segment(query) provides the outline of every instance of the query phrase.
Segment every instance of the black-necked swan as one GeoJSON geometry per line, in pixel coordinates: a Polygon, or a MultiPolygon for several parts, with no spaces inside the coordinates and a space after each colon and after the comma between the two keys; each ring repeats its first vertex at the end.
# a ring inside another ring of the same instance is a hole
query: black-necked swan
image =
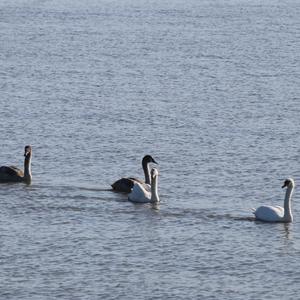
{"type": "Polygon", "coordinates": [[[151,184],[150,178],[149,163],[153,163],[157,164],[157,162],[149,155],[147,155],[143,157],[142,161],[142,165],[145,177],[145,182],[139,179],[131,177],[126,178],[122,178],[118,180],[111,185],[114,191],[128,193],[130,193],[133,187],[134,183],[138,182],[142,184],[151,184]]]}
{"type": "Polygon", "coordinates": [[[31,146],[25,146],[25,150],[24,155],[25,156],[24,163],[24,172],[18,168],[14,166],[1,166],[0,169],[0,182],[2,183],[15,182],[24,182],[30,184],[32,179],[31,170],[31,162],[32,150],[31,146]]]}
{"type": "Polygon", "coordinates": [[[282,188],[287,187],[287,188],[284,201],[284,207],[276,206],[262,206],[258,208],[253,212],[257,220],[268,222],[283,222],[287,223],[293,221],[293,218],[291,208],[291,199],[295,184],[293,179],[291,178],[287,178],[289,179],[286,179],[282,187],[282,188]]]}
{"type": "Polygon", "coordinates": [[[151,171],[151,186],[150,191],[143,185],[138,182],[135,182],[133,188],[131,192],[128,196],[128,200],[137,203],[158,203],[160,200],[158,194],[158,171],[156,168],[152,168],[151,171]]]}

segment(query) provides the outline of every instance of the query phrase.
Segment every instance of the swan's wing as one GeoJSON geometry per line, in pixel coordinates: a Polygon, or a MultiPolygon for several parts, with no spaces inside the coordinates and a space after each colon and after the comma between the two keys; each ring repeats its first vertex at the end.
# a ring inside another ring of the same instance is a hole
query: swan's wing
{"type": "Polygon", "coordinates": [[[13,176],[22,177],[24,176],[23,171],[18,168],[14,166],[1,166],[0,169],[0,174],[2,175],[13,176]]]}
{"type": "Polygon", "coordinates": [[[8,167],[9,166],[3,166],[1,167],[0,168],[0,182],[17,182],[22,181],[24,175],[22,171],[16,167],[12,166],[8,167]]]}
{"type": "Polygon", "coordinates": [[[280,206],[276,206],[273,208],[277,210],[276,211],[280,214],[280,212],[283,216],[284,214],[284,208],[280,206]]]}
{"type": "Polygon", "coordinates": [[[282,220],[284,214],[284,210],[282,207],[276,206],[262,206],[258,208],[257,208],[255,212],[254,213],[257,219],[264,221],[270,222],[274,222],[281,221],[281,218],[282,220]]]}
{"type": "Polygon", "coordinates": [[[118,180],[112,184],[111,185],[113,189],[114,190],[118,192],[130,193],[132,189],[135,182],[137,182],[143,184],[145,183],[141,180],[133,177],[128,177],[130,178],[122,178],[118,180]]]}
{"type": "MultiPolygon", "coordinates": [[[[151,199],[151,193],[150,193],[146,190],[144,186],[146,184],[141,184],[137,182],[135,182],[133,188],[131,192],[128,196],[128,199],[133,202],[144,203],[149,202],[151,199]]],[[[149,188],[148,186],[147,188],[149,188]]]]}
{"type": "Polygon", "coordinates": [[[143,184],[144,184],[144,181],[140,179],[132,177],[127,178],[135,182],[137,182],[143,184]]]}
{"type": "Polygon", "coordinates": [[[146,192],[150,193],[150,199],[151,197],[151,185],[145,183],[141,183],[141,184],[143,188],[146,192]]]}
{"type": "Polygon", "coordinates": [[[111,185],[114,190],[119,192],[130,193],[133,187],[134,183],[134,181],[132,179],[128,178],[122,178],[118,180],[111,185]]]}

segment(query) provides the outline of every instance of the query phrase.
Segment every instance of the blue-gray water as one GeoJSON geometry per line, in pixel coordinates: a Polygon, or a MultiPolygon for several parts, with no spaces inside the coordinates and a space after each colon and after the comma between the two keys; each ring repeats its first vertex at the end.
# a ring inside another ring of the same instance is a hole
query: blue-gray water
{"type": "Polygon", "coordinates": [[[23,165],[23,148],[27,143],[33,146],[33,182],[31,186],[1,184],[0,189],[0,299],[295,299],[299,297],[300,269],[300,197],[296,187],[293,199],[294,224],[266,224],[252,221],[250,208],[264,204],[283,205],[284,192],[281,188],[284,178],[291,176],[299,185],[300,105],[300,78],[299,71],[300,49],[300,1],[221,0],[211,1],[185,0],[164,1],[54,0],[50,1],[0,0],[0,128],[1,146],[0,165],[9,164],[23,165]],[[122,176],[142,176],[141,161],[144,154],[151,154],[159,163],[159,192],[161,199],[159,209],[127,202],[125,196],[108,191],[112,182],[122,176]]]}

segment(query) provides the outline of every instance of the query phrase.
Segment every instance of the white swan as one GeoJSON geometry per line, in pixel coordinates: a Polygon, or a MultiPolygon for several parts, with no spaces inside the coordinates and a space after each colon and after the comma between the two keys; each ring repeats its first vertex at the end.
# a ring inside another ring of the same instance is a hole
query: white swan
{"type": "Polygon", "coordinates": [[[127,178],[122,178],[118,180],[111,185],[114,191],[128,193],[130,193],[135,183],[137,182],[141,184],[147,189],[147,185],[151,184],[150,177],[149,163],[153,163],[157,164],[157,162],[149,155],[145,155],[147,156],[144,156],[142,161],[142,165],[144,172],[145,178],[145,182],[139,179],[131,177],[127,178]]]}
{"type": "Polygon", "coordinates": [[[141,184],[139,182],[135,182],[133,188],[131,192],[128,196],[128,200],[133,202],[140,203],[158,203],[160,200],[158,194],[158,170],[154,167],[151,171],[151,183],[152,181],[151,187],[151,191],[150,191],[141,184]]]}
{"type": "Polygon", "coordinates": [[[293,221],[293,218],[291,208],[291,199],[295,184],[293,179],[289,178],[287,179],[286,179],[282,188],[287,187],[286,193],[284,201],[284,208],[279,206],[262,206],[258,208],[253,212],[257,220],[259,220],[267,222],[283,222],[287,223],[293,221]]]}
{"type": "Polygon", "coordinates": [[[31,162],[32,150],[31,146],[25,146],[25,150],[24,157],[25,155],[24,166],[24,172],[18,168],[14,166],[1,166],[0,169],[0,182],[2,183],[15,182],[24,182],[30,184],[31,182],[32,177],[31,172],[31,162]]]}

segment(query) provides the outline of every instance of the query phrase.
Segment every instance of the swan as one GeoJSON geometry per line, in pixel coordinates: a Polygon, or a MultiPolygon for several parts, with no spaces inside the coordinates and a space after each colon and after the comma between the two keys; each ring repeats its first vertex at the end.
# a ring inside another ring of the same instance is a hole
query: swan
{"type": "Polygon", "coordinates": [[[31,146],[25,146],[25,150],[24,154],[25,158],[24,163],[24,172],[18,168],[14,166],[1,166],[0,169],[0,181],[1,183],[16,182],[24,182],[30,184],[31,182],[32,177],[31,172],[31,162],[32,150],[31,146]]]}
{"type": "Polygon", "coordinates": [[[118,180],[111,185],[114,191],[128,193],[130,193],[133,187],[134,183],[138,182],[146,187],[151,183],[150,178],[149,163],[153,163],[157,164],[157,162],[149,155],[147,155],[143,157],[142,162],[142,166],[144,171],[145,177],[145,182],[139,179],[131,177],[126,178],[122,178],[118,180]]]}
{"type": "Polygon", "coordinates": [[[284,207],[276,206],[261,206],[259,207],[253,212],[257,220],[259,220],[267,222],[282,222],[286,223],[294,221],[293,220],[293,218],[291,208],[291,199],[292,195],[295,185],[294,180],[291,178],[287,178],[289,179],[286,179],[282,187],[282,188],[287,187],[287,188],[284,201],[284,207]]]}
{"type": "Polygon", "coordinates": [[[160,200],[158,194],[158,171],[156,168],[152,168],[151,173],[151,181],[152,183],[150,189],[152,190],[150,191],[141,184],[139,182],[135,182],[133,188],[131,192],[128,196],[128,200],[132,202],[141,203],[158,203],[160,200]]]}

